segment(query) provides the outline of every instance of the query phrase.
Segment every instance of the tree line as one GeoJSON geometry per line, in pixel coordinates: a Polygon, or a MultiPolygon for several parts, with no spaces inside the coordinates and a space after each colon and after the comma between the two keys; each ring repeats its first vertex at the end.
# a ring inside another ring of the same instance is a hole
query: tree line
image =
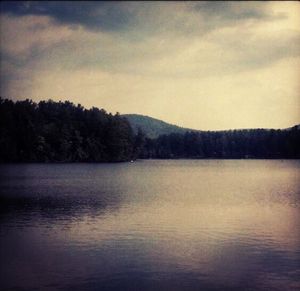
{"type": "Polygon", "coordinates": [[[152,158],[168,159],[185,158],[300,158],[300,131],[297,126],[287,130],[271,130],[259,129],[245,130],[185,132],[162,135],[154,139],[150,139],[140,130],[135,134],[126,118],[121,117],[118,113],[114,115],[108,113],[103,109],[94,108],[86,109],[79,104],[75,105],[69,101],[61,102],[55,102],[51,100],[36,103],[31,100],[15,101],[0,98],[0,162],[117,162],[133,160],[137,158],[147,159],[152,158]]]}
{"type": "Polygon", "coordinates": [[[138,154],[138,144],[130,125],[126,119],[121,117],[118,113],[114,115],[107,113],[105,110],[96,108],[86,109],[79,104],[76,106],[72,103],[68,101],[65,102],[43,101],[36,103],[31,100],[20,101],[14,102],[10,100],[0,98],[0,162],[112,162],[127,161],[136,158],[138,154]]]}
{"type": "Polygon", "coordinates": [[[192,132],[188,131],[183,134],[178,134],[174,133],[166,135],[162,135],[155,139],[146,138],[144,146],[140,157],[145,159],[152,158],[168,159],[185,158],[193,158],[197,159],[202,158],[238,159],[243,158],[257,158],[278,159],[283,158],[290,159],[294,158],[296,159],[300,158],[300,130],[296,126],[287,130],[272,130],[260,129],[243,130],[192,132]]]}

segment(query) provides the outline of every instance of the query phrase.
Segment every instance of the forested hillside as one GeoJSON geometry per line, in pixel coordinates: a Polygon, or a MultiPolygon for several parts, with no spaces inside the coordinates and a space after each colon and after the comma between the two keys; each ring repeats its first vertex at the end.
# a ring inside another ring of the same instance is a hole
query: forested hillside
{"type": "Polygon", "coordinates": [[[139,127],[146,137],[144,144],[143,150],[140,157],[145,158],[160,158],[164,159],[179,158],[300,158],[300,130],[299,126],[283,130],[265,129],[236,130],[218,131],[207,131],[193,130],[179,127],[147,116],[132,114],[133,115],[122,115],[127,118],[136,133],[139,127]]]}
{"type": "Polygon", "coordinates": [[[156,138],[160,136],[161,135],[175,133],[185,133],[186,131],[190,131],[191,129],[184,128],[164,122],[164,121],[160,120],[147,116],[136,114],[124,114],[123,117],[127,118],[127,119],[131,125],[135,133],[137,133],[139,129],[147,135],[147,137],[152,138],[156,138]]]}
{"type": "Polygon", "coordinates": [[[126,119],[117,114],[116,115],[108,114],[104,109],[93,108],[88,110],[79,105],[76,106],[70,102],[41,101],[37,104],[30,100],[14,102],[6,99],[0,99],[0,162],[82,162],[86,161],[93,162],[127,161],[137,156],[138,145],[136,141],[130,125],[126,119]]]}
{"type": "Polygon", "coordinates": [[[191,131],[162,122],[154,119],[157,125],[162,125],[162,129],[168,132],[173,128],[175,132],[160,135],[153,139],[137,128],[133,130],[128,120],[118,114],[112,115],[102,109],[94,108],[88,110],[80,105],[75,105],[68,101],[64,102],[42,101],[38,103],[28,100],[14,102],[10,100],[0,98],[0,162],[111,162],[126,161],[138,158],[159,158],[163,159],[182,158],[300,158],[300,131],[298,126],[284,130],[268,130],[264,129],[213,131],[191,131]]]}

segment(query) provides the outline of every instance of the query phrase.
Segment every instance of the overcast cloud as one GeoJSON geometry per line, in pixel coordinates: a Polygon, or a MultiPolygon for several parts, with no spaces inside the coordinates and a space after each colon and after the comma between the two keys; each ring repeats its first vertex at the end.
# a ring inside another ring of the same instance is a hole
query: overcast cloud
{"type": "Polygon", "coordinates": [[[300,66],[300,2],[32,2],[1,2],[0,28],[1,84],[1,96],[15,100],[29,98],[38,101],[43,99],[70,100],[88,107],[97,106],[113,112],[144,114],[186,127],[201,129],[251,128],[257,127],[276,128],[288,127],[300,122],[299,70],[300,66]]]}

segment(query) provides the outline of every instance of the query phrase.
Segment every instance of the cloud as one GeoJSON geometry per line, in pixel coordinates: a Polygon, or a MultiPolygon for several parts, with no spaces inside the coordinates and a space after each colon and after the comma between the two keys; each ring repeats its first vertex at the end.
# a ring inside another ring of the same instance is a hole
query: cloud
{"type": "Polygon", "coordinates": [[[130,11],[122,3],[114,2],[103,2],[87,1],[72,3],[68,1],[29,1],[25,2],[13,1],[3,1],[1,5],[1,12],[17,16],[32,15],[38,15],[51,17],[60,24],[81,25],[91,29],[101,29],[111,31],[124,29],[129,23],[131,19],[130,11]]]}
{"type": "Polygon", "coordinates": [[[18,2],[15,7],[7,2],[1,6],[0,26],[1,38],[0,53],[1,95],[17,99],[26,96],[37,100],[46,98],[67,99],[88,106],[99,106],[111,111],[132,112],[150,115],[187,127],[212,129],[234,127],[275,126],[284,127],[297,122],[298,103],[300,89],[295,77],[299,72],[298,66],[300,53],[300,28],[299,3],[251,2],[124,2],[100,3],[70,2],[66,3],[18,2]],[[124,14],[128,20],[121,23],[116,20],[118,13],[124,14]],[[114,14],[111,20],[98,19],[101,13],[105,15],[114,14]],[[266,116],[271,112],[282,117],[277,121],[266,116]],[[268,104],[268,114],[262,113],[263,104],[268,104]],[[68,9],[64,20],[63,12],[68,9]],[[247,99],[247,107],[242,103],[247,99]]]}
{"type": "Polygon", "coordinates": [[[88,29],[94,30],[113,31],[124,31],[128,29],[134,29],[138,24],[140,30],[150,31],[164,30],[167,28],[177,28],[183,31],[193,31],[197,25],[201,29],[208,30],[215,27],[233,24],[250,20],[275,20],[279,18],[285,17],[285,13],[273,13],[268,9],[268,4],[260,3],[259,4],[247,3],[240,4],[232,2],[222,1],[216,3],[208,1],[198,2],[154,2],[149,2],[87,1],[81,2],[57,1],[3,1],[1,4],[1,13],[17,16],[35,15],[40,16],[47,16],[59,23],[71,25],[80,25],[88,29]]]}
{"type": "Polygon", "coordinates": [[[250,1],[242,4],[231,1],[221,1],[217,2],[211,1],[201,1],[196,3],[192,5],[193,9],[198,11],[204,14],[208,17],[214,17],[224,21],[243,21],[251,19],[264,20],[275,20],[286,17],[286,13],[274,13],[268,9],[269,4],[261,2],[257,5],[257,3],[250,1]]]}

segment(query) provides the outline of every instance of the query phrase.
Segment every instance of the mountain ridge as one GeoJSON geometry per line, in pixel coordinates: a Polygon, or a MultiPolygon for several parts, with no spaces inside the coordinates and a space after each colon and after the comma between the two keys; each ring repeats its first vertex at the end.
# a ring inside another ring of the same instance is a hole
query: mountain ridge
{"type": "Polygon", "coordinates": [[[152,138],[156,138],[161,135],[175,133],[180,133],[182,134],[188,131],[197,132],[221,132],[236,131],[245,130],[245,131],[261,129],[266,130],[291,130],[295,128],[300,130],[300,123],[293,126],[286,128],[278,129],[280,128],[251,128],[237,129],[215,130],[208,130],[194,129],[182,127],[166,122],[162,120],[145,115],[139,114],[122,114],[121,116],[126,118],[129,122],[135,134],[136,134],[140,128],[144,134],[145,133],[147,137],[152,138]]]}
{"type": "Polygon", "coordinates": [[[139,131],[137,130],[140,129],[150,138],[156,138],[160,135],[174,133],[184,133],[187,131],[193,131],[198,132],[202,130],[199,130],[181,127],[180,126],[165,122],[165,121],[148,116],[139,114],[122,114],[122,117],[125,117],[129,122],[135,134],[139,131]]]}

